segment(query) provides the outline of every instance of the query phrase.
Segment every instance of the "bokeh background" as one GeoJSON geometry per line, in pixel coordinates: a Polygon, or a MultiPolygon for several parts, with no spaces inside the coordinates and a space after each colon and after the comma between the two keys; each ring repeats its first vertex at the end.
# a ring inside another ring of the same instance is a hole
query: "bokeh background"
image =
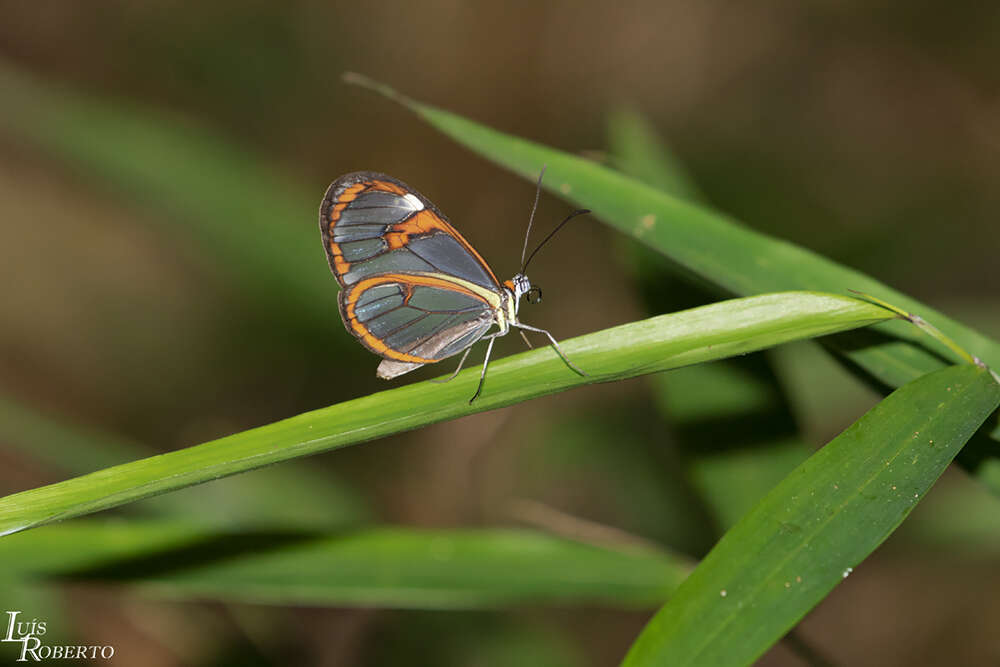
{"type": "MultiPolygon", "coordinates": [[[[856,267],[992,335],[1000,336],[1000,187],[1000,7],[993,3],[720,1],[495,3],[431,2],[99,2],[0,3],[0,280],[0,387],[6,420],[57,423],[89,440],[51,438],[47,449],[6,429],[0,439],[0,492],[15,492],[146,454],[190,445],[385,388],[373,375],[377,360],[343,331],[317,228],[317,206],[329,182],[344,172],[370,168],[401,178],[433,200],[505,278],[515,271],[534,187],[456,146],[389,101],[339,81],[342,71],[360,71],[414,97],[510,132],[614,165],[623,124],[643,123],[690,179],[691,195],[753,227],[856,267]]],[[[689,377],[681,373],[579,390],[281,466],[306,489],[264,509],[277,521],[387,523],[417,526],[532,525],[571,533],[570,515],[697,556],[783,471],[856,419],[879,396],[811,345],[798,345],[689,377]],[[712,401],[716,373],[748,379],[737,416],[712,401]],[[765,466],[751,452],[759,442],[784,443],[765,466]]],[[[48,597],[46,610],[76,639],[114,644],[120,655],[142,655],[145,665],[288,664],[372,665],[615,664],[641,628],[651,610],[527,607],[508,612],[445,612],[295,608],[168,601],[113,588],[70,586],[48,597]]],[[[999,504],[959,471],[950,473],[899,532],[761,662],[768,665],[805,665],[801,645],[839,665],[996,664],[1000,659],[999,504]]],[[[547,298],[522,316],[563,338],[719,298],[678,278],[594,220],[580,219],[540,254],[531,271],[547,298]]],[[[223,522],[255,505],[223,480],[214,511],[223,522]]],[[[539,231],[561,219],[568,205],[543,194],[539,231]]],[[[520,352],[518,337],[507,337],[498,354],[520,352]]]]}

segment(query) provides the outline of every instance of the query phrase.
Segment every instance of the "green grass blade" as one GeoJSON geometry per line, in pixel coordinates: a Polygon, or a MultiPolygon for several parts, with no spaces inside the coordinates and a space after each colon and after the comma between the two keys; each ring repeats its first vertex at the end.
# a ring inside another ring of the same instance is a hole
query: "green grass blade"
{"type": "MultiPolygon", "coordinates": [[[[407,98],[385,86],[355,75],[346,75],[347,80],[372,88],[406,106],[424,120],[460,144],[534,182],[544,164],[548,166],[543,187],[581,207],[588,208],[605,223],[657,250],[681,267],[728,292],[741,295],[792,289],[812,289],[838,293],[851,289],[870,294],[929,320],[971,354],[1000,369],[1000,343],[889,287],[860,272],[841,265],[808,250],[748,228],[722,214],[678,198],[587,159],[490,128],[457,115],[407,98]]],[[[900,355],[898,345],[877,346],[875,355],[866,353],[867,347],[845,346],[844,353],[855,363],[893,387],[947,364],[930,353],[900,355]]],[[[897,321],[876,328],[882,333],[923,347],[928,340],[912,327],[897,321]]],[[[1000,425],[992,433],[1000,440],[1000,425]]]]}
{"type": "Polygon", "coordinates": [[[500,407],[587,383],[612,381],[761,349],[792,340],[828,334],[881,321],[893,314],[873,304],[843,296],[795,292],[736,299],[612,328],[563,342],[564,351],[590,375],[584,378],[570,371],[549,346],[492,363],[483,394],[473,405],[468,402],[478,381],[479,369],[468,369],[446,385],[423,382],[384,391],[200,445],[118,466],[0,499],[0,535],[87,513],[281,461],[338,448],[433,423],[500,407]]]}
{"type": "Polygon", "coordinates": [[[383,527],[333,533],[294,533],[213,532],[189,523],[155,521],[72,521],[5,538],[0,549],[0,581],[78,581],[137,584],[145,590],[178,598],[196,598],[276,604],[355,605],[433,609],[490,607],[525,602],[600,603],[646,607],[662,604],[691,570],[689,561],[665,552],[633,546],[618,548],[595,546],[534,532],[510,530],[425,530],[383,527]]]}
{"type": "MultiPolygon", "coordinates": [[[[330,471],[321,471],[305,466],[268,467],[254,475],[229,478],[216,484],[194,488],[149,499],[136,508],[141,511],[161,515],[186,516],[203,524],[244,525],[260,529],[265,526],[325,527],[357,525],[371,520],[371,510],[361,495],[330,471]]],[[[119,436],[74,424],[37,411],[8,397],[0,395],[0,442],[20,450],[21,454],[62,473],[84,474],[97,468],[108,467],[152,455],[150,448],[119,436]]]]}
{"type": "Polygon", "coordinates": [[[1000,402],[1000,387],[985,369],[963,364],[931,373],[899,388],[795,470],[728,532],[641,633],[624,662],[628,667],[656,665],[748,665],[781,637],[840,582],[896,528],[923,497],[973,433],[1000,402]]]}

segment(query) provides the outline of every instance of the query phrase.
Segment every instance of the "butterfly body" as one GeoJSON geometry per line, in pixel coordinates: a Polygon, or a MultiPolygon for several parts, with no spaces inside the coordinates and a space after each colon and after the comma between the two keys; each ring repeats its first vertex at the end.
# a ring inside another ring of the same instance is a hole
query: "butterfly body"
{"type": "Polygon", "coordinates": [[[464,352],[462,363],[475,341],[488,338],[487,362],[495,338],[507,334],[511,327],[539,331],[518,321],[519,300],[533,288],[523,271],[501,285],[487,263],[430,201],[402,182],[377,172],[354,172],[338,178],[329,188],[320,207],[320,229],[330,268],[342,288],[338,298],[344,326],[368,349],[384,358],[376,372],[380,378],[389,379],[464,352]],[[488,333],[495,325],[497,332],[488,333]]]}

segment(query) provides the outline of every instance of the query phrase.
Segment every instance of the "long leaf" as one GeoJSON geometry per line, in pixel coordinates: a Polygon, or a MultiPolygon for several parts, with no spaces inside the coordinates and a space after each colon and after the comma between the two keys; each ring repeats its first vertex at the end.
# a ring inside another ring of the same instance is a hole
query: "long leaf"
{"type": "Polygon", "coordinates": [[[749,665],[818,603],[902,522],[984,420],[1000,403],[1000,387],[987,370],[971,365],[950,367],[922,377],[898,389],[794,471],[725,535],[639,636],[623,663],[629,667],[660,665],[749,665]]]}
{"type": "MultiPolygon", "coordinates": [[[[1000,343],[883,284],[873,278],[790,243],[761,234],[717,212],[680,199],[592,161],[475,123],[465,118],[400,95],[387,86],[350,74],[348,80],[370,87],[407,107],[429,124],[470,149],[534,182],[543,165],[547,165],[544,187],[559,196],[588,209],[608,225],[647,244],[689,272],[732,294],[745,295],[789,289],[823,290],[837,293],[850,289],[870,294],[930,321],[969,352],[995,368],[1000,368],[1000,343]]],[[[897,387],[927,372],[941,368],[948,363],[925,349],[929,340],[901,322],[892,322],[876,327],[879,333],[857,336],[840,347],[851,360],[888,385],[897,387]]],[[[1000,422],[991,433],[1000,441],[1000,422]]]]}
{"type": "Polygon", "coordinates": [[[425,530],[383,527],[336,533],[214,532],[188,522],[152,521],[89,521],[60,524],[5,538],[0,547],[0,581],[40,582],[61,580],[136,584],[149,591],[178,598],[197,598],[277,604],[362,605],[432,609],[486,607],[526,602],[601,603],[645,607],[662,604],[690,571],[691,563],[679,557],[647,548],[594,546],[534,532],[509,530],[425,530]]]}
{"type": "Polygon", "coordinates": [[[566,341],[563,350],[590,375],[582,377],[569,370],[551,348],[539,349],[492,363],[483,395],[472,405],[468,401],[478,381],[478,369],[469,369],[448,384],[417,383],[352,400],[198,446],[129,463],[0,499],[0,535],[95,511],[265,465],[366,441],[433,423],[499,407],[588,383],[613,381],[760,349],[784,342],[840,331],[885,320],[891,313],[875,305],[847,297],[810,293],[785,293],[732,300],[625,325],[566,341]]]}
{"type": "MultiPolygon", "coordinates": [[[[141,504],[139,510],[160,515],[184,516],[203,524],[245,525],[260,529],[265,526],[323,527],[355,525],[371,520],[371,512],[361,495],[330,471],[319,471],[306,466],[269,467],[254,475],[230,478],[218,484],[188,489],[182,492],[152,498],[141,504]]],[[[45,465],[61,473],[84,474],[98,467],[107,467],[153,454],[148,447],[111,433],[84,427],[36,410],[7,396],[0,395],[0,441],[19,449],[22,455],[45,465]]]]}

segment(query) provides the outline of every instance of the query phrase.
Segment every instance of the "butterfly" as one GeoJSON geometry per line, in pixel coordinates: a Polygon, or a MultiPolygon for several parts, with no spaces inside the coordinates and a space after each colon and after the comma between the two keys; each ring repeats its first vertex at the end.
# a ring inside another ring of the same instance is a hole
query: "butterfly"
{"type": "Polygon", "coordinates": [[[488,344],[478,386],[470,404],[481,394],[495,339],[517,328],[530,348],[524,330],[545,334],[563,361],[577,373],[587,375],[570,361],[549,332],[518,321],[519,306],[522,296],[535,303],[541,300],[541,289],[531,284],[524,271],[538,250],[569,220],[589,210],[575,211],[554,229],[525,260],[528,238],[539,197],[543,168],[526,234],[520,272],[501,284],[485,260],[428,199],[404,183],[386,175],[367,171],[353,172],[336,179],[327,190],[320,207],[320,232],[330,268],[340,285],[339,308],[345,327],[367,348],[383,358],[376,371],[379,378],[392,379],[420,367],[463,353],[457,369],[445,382],[456,377],[475,342],[487,339],[488,344]]]}

